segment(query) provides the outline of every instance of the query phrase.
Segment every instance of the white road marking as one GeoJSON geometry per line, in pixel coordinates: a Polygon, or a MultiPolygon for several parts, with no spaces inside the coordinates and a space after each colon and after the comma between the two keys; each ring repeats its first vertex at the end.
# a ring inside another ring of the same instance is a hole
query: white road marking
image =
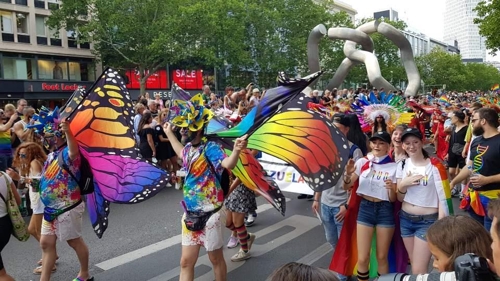
{"type": "Polygon", "coordinates": [[[328,254],[332,254],[334,252],[330,243],[325,243],[308,254],[297,261],[297,263],[308,264],[306,265],[311,265],[328,254]]]}
{"type": "MultiPolygon", "coordinates": [[[[294,227],[295,229],[265,244],[261,245],[253,244],[251,252],[253,258],[267,253],[300,236],[318,226],[316,218],[307,216],[295,215],[255,233],[257,237],[257,239],[273,232],[283,227],[288,226],[294,227]]],[[[227,265],[227,272],[230,272],[244,265],[246,261],[237,262],[233,262],[230,260],[231,256],[237,252],[240,248],[232,249],[228,249],[224,248],[224,254],[227,265]]],[[[163,281],[178,277],[180,272],[180,268],[179,266],[147,281],[163,281]]],[[[199,257],[196,266],[205,265],[212,268],[211,263],[207,254],[199,257]]],[[[214,279],[213,270],[195,279],[197,281],[211,281],[214,279]]]]}
{"type": "MultiPolygon", "coordinates": [[[[122,255],[102,262],[95,265],[103,270],[109,270],[144,257],[173,246],[181,243],[181,235],[179,234],[151,245],[132,251],[122,255]]],[[[257,213],[261,213],[274,208],[271,204],[267,203],[258,206],[257,213]]],[[[290,198],[286,198],[286,202],[292,201],[290,198]]]]}

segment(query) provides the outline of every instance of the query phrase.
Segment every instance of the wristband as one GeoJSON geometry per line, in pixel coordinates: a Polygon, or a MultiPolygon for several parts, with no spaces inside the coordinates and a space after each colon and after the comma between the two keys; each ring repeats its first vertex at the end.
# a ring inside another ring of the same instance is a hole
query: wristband
{"type": "Polygon", "coordinates": [[[407,193],[407,191],[403,193],[403,191],[402,193],[400,189],[397,189],[398,193],[403,194],[403,195],[407,193]]]}

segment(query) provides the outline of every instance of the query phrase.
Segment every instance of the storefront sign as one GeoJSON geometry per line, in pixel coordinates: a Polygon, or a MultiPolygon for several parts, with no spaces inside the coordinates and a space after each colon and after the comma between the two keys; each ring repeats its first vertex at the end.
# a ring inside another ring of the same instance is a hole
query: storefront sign
{"type": "Polygon", "coordinates": [[[177,69],[172,72],[172,80],[183,89],[188,90],[201,90],[203,86],[203,71],[201,70],[189,70],[177,69]]]}
{"type": "MultiPolygon", "coordinates": [[[[160,89],[165,90],[169,88],[168,78],[166,70],[159,70],[147,78],[146,83],[146,90],[155,89],[160,89]]],[[[140,89],[140,75],[139,71],[135,70],[129,70],[125,73],[128,79],[127,88],[130,89],[140,89]]],[[[146,75],[148,72],[146,70],[146,75]]]]}
{"type": "Polygon", "coordinates": [[[61,83],[42,83],[42,91],[74,91],[78,89],[79,87],[86,88],[86,86],[84,85],[73,84],[61,83]]]}

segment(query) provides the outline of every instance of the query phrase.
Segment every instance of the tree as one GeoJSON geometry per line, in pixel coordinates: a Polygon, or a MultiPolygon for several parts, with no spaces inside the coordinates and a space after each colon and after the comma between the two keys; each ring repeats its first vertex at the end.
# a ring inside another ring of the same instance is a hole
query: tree
{"type": "Polygon", "coordinates": [[[470,77],[469,71],[463,63],[462,63],[460,55],[456,54],[450,54],[439,48],[435,48],[428,54],[416,58],[416,62],[422,79],[426,85],[438,86],[439,85],[447,85],[447,88],[460,91],[467,90],[467,82],[470,77]]]}
{"type": "Polygon", "coordinates": [[[486,38],[485,43],[487,48],[491,50],[491,54],[495,54],[496,52],[500,50],[500,38],[498,35],[498,30],[500,30],[500,21],[498,20],[500,17],[500,0],[489,0],[487,1],[482,1],[477,5],[475,9],[478,17],[474,19],[474,23],[478,25],[480,34],[486,38]]]}
{"type": "Polygon", "coordinates": [[[178,23],[178,16],[177,12],[184,1],[178,0],[149,0],[145,1],[125,0],[64,0],[59,10],[54,10],[48,21],[48,26],[54,29],[75,30],[79,42],[93,42],[96,54],[107,64],[116,67],[137,68],[140,77],[141,93],[144,93],[147,79],[160,68],[179,61],[185,58],[186,54],[182,43],[190,39],[184,36],[178,23]]]}
{"type": "Polygon", "coordinates": [[[466,89],[471,90],[489,91],[494,84],[500,83],[500,73],[497,68],[493,66],[488,64],[476,63],[467,63],[465,66],[468,72],[469,76],[467,82],[466,89]]]}

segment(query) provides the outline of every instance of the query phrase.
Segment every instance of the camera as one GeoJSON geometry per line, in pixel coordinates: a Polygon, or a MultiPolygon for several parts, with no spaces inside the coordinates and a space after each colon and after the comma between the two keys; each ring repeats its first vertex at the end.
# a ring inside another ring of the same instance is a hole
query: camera
{"type": "Polygon", "coordinates": [[[424,274],[412,275],[401,273],[396,273],[384,275],[378,278],[377,280],[382,281],[450,281],[491,281],[496,280],[494,275],[490,270],[486,259],[470,253],[455,258],[454,265],[454,272],[448,272],[424,274]]]}

